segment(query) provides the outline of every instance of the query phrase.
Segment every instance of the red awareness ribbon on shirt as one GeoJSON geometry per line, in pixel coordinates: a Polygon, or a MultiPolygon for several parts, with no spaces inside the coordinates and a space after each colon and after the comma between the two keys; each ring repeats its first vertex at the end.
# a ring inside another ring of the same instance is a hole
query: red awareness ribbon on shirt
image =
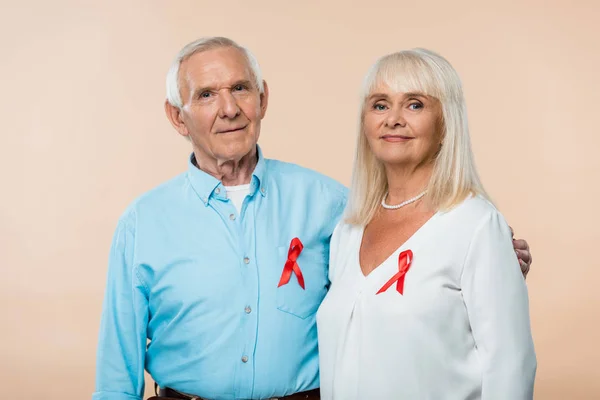
{"type": "Polygon", "coordinates": [[[404,287],[405,276],[409,269],[412,263],[413,258],[413,254],[411,250],[407,250],[400,253],[398,263],[399,271],[375,294],[379,294],[384,292],[396,282],[396,289],[402,296],[404,287]]]}
{"type": "Polygon", "coordinates": [[[282,286],[288,283],[290,280],[292,272],[293,271],[297,277],[298,282],[302,289],[305,289],[304,279],[302,273],[298,264],[296,261],[298,257],[303,249],[303,245],[299,238],[295,238],[291,241],[288,253],[288,257],[284,267],[282,275],[279,282],[278,287],[282,286]]]}

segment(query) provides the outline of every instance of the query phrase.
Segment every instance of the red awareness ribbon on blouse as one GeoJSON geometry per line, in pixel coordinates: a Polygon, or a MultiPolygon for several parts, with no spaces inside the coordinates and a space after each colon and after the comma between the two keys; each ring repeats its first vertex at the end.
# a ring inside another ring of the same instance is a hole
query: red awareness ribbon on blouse
{"type": "Polygon", "coordinates": [[[297,278],[299,284],[304,290],[305,288],[304,279],[298,263],[296,262],[298,257],[303,249],[303,245],[299,238],[295,238],[291,241],[288,253],[288,257],[284,267],[282,275],[279,282],[278,287],[282,286],[288,283],[291,277],[292,271],[294,272],[297,278]]]}
{"type": "Polygon", "coordinates": [[[399,271],[375,294],[379,294],[384,292],[396,282],[396,289],[402,296],[404,287],[405,276],[409,269],[412,263],[413,258],[413,254],[411,250],[407,250],[400,253],[398,263],[399,271]]]}

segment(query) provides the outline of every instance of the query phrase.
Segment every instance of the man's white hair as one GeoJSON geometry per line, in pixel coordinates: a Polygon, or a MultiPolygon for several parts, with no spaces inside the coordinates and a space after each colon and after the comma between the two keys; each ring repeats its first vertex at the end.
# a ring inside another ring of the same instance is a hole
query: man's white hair
{"type": "Polygon", "coordinates": [[[179,72],[182,63],[194,54],[218,48],[229,47],[240,50],[246,58],[256,85],[262,95],[264,92],[264,86],[261,71],[257,60],[249,50],[230,39],[223,37],[206,37],[195,40],[182,48],[173,61],[167,74],[166,81],[167,101],[176,108],[181,109],[183,105],[179,83],[179,72]]]}

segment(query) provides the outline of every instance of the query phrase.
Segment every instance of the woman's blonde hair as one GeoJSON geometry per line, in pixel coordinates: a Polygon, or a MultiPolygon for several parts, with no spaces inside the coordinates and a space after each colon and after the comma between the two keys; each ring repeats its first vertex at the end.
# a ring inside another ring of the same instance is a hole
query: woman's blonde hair
{"type": "Polygon", "coordinates": [[[440,102],[442,111],[442,144],[434,162],[433,172],[427,188],[427,194],[425,198],[434,209],[442,211],[451,209],[472,194],[478,194],[488,198],[479,178],[475,165],[470,141],[465,100],[460,79],[457,73],[447,60],[432,51],[424,49],[413,49],[387,55],[381,58],[371,67],[364,80],[361,96],[361,110],[358,136],[351,188],[346,216],[346,221],[351,224],[366,225],[372,219],[379,208],[382,199],[388,189],[388,185],[383,164],[375,158],[364,134],[364,117],[369,95],[378,87],[384,85],[397,92],[409,93],[415,92],[436,98],[440,102]]]}

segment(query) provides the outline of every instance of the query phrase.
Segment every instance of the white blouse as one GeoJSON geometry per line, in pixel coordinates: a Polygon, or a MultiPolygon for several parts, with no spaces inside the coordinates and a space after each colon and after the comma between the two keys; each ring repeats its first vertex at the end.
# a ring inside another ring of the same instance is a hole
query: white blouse
{"type": "Polygon", "coordinates": [[[322,399],[350,400],[355,399],[414,399],[419,400],[532,399],[537,364],[530,327],[527,289],[513,248],[510,230],[502,215],[488,202],[480,197],[471,197],[447,213],[438,212],[386,260],[365,278],[359,266],[359,252],[364,228],[339,222],[331,240],[329,276],[332,285],[317,314],[322,399]],[[402,260],[410,262],[400,294],[397,279],[381,294],[376,293],[399,272],[402,260]],[[413,257],[406,258],[409,249],[413,257]]]}

